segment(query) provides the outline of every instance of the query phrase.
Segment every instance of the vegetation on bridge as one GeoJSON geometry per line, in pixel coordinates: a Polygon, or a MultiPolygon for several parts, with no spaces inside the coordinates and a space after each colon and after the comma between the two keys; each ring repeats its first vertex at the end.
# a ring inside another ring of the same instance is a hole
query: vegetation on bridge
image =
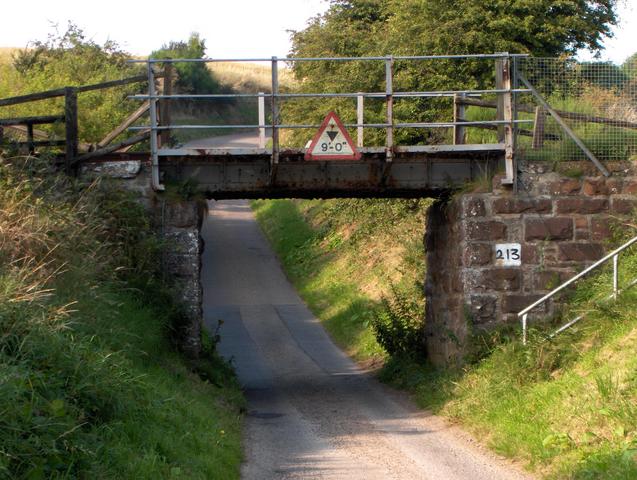
{"type": "Polygon", "coordinates": [[[170,329],[181,313],[173,306],[158,275],[160,247],[141,208],[132,199],[103,182],[80,186],[61,175],[52,175],[44,163],[20,158],[0,160],[0,412],[0,478],[178,478],[237,478],[240,458],[240,419],[241,395],[227,368],[209,349],[199,362],[185,362],[169,341],[170,329]]]}

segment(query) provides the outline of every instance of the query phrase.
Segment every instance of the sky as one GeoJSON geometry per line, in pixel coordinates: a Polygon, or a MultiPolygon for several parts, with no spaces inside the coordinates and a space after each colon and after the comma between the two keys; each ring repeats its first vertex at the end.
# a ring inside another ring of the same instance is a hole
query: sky
{"type": "MultiPolygon", "coordinates": [[[[44,40],[55,24],[59,25],[60,32],[64,32],[69,20],[83,29],[88,36],[101,44],[107,39],[114,40],[126,50],[137,55],[146,55],[171,40],[186,40],[191,32],[198,32],[206,41],[208,56],[219,58],[236,58],[284,56],[289,52],[289,30],[303,29],[308,19],[327,9],[328,0],[170,0],[141,1],[113,0],[98,3],[90,0],[29,0],[27,4],[4,0],[0,20],[0,47],[25,47],[30,40],[44,40]],[[28,16],[24,11],[28,4],[28,16]]],[[[620,63],[637,50],[637,0],[624,0],[619,10],[620,25],[614,29],[615,37],[604,41],[606,51],[602,53],[601,59],[620,63]]],[[[592,59],[588,52],[581,52],[579,58],[583,60],[592,59]]]]}
{"type": "Polygon", "coordinates": [[[23,47],[31,40],[45,40],[48,33],[54,31],[51,24],[58,24],[61,32],[65,31],[68,20],[79,26],[91,38],[100,43],[107,39],[114,40],[128,51],[137,55],[146,55],[172,40],[186,40],[192,32],[198,32],[206,41],[208,56],[220,58],[286,56],[289,50],[289,29],[302,30],[308,19],[327,9],[328,5],[325,0],[158,0],[151,1],[109,0],[105,2],[86,0],[29,0],[25,3],[4,0],[2,4],[2,14],[0,18],[0,47],[23,47]],[[28,4],[28,15],[24,10],[28,4]]]}

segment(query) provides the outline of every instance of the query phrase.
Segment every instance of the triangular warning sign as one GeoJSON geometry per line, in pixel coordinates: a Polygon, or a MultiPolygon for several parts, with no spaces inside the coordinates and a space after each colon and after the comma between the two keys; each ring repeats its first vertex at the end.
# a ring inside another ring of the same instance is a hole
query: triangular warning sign
{"type": "Polygon", "coordinates": [[[325,118],[316,134],[313,138],[305,154],[305,160],[356,160],[360,159],[361,155],[354,145],[348,133],[340,119],[334,111],[330,111],[325,118]]]}

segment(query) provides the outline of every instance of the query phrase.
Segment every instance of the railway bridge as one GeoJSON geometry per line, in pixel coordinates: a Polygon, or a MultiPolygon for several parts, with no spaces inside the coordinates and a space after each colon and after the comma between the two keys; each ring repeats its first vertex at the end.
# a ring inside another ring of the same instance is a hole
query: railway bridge
{"type": "MultiPolygon", "coordinates": [[[[427,298],[426,329],[429,356],[437,364],[461,361],[479,333],[512,324],[518,312],[544,294],[554,282],[562,280],[603,254],[613,220],[630,213],[636,202],[637,173],[629,155],[601,157],[581,135],[582,124],[623,132],[637,127],[630,119],[559,109],[552,105],[556,89],[550,83],[560,81],[561,90],[575,83],[551,79],[553,70],[577,75],[577,69],[547,68],[559,60],[500,53],[484,55],[412,56],[313,58],[134,60],[145,66],[145,75],[93,85],[70,87],[0,100],[0,108],[63,96],[64,110],[56,115],[1,118],[0,126],[16,146],[34,154],[46,147],[59,150],[55,161],[70,174],[114,176],[126,188],[136,191],[161,224],[169,246],[165,262],[192,320],[184,333],[184,348],[195,356],[200,348],[201,298],[199,274],[201,210],[194,200],[171,201],[163,192],[169,185],[188,185],[189,193],[211,199],[253,198],[430,197],[437,199],[429,211],[425,242],[428,265],[425,294],[427,298]],[[233,93],[179,93],[174,85],[175,65],[181,62],[267,62],[271,72],[270,91],[233,93]],[[140,82],[147,84],[147,93],[132,96],[141,106],[101,141],[89,146],[78,139],[78,94],[140,82]],[[311,62],[325,65],[358,64],[379,73],[378,89],[370,91],[349,90],[347,84],[337,91],[309,91],[279,82],[280,68],[293,62],[311,62]],[[233,124],[176,121],[178,104],[198,105],[221,101],[252,101],[255,105],[255,123],[233,124]],[[437,64],[451,70],[482,72],[480,80],[468,78],[464,89],[451,79],[449,89],[412,91],[400,73],[412,68],[434,73],[437,64]],[[175,141],[178,132],[230,132],[255,131],[259,140],[252,146],[228,147],[175,141]],[[300,123],[286,106],[292,102],[312,102],[306,116],[317,121],[300,123]],[[64,123],[65,139],[53,138],[33,126],[50,123],[64,123]],[[334,151],[331,142],[340,134],[345,151],[334,151]]],[[[530,319],[549,316],[557,311],[558,303],[548,303],[530,319]]]]}

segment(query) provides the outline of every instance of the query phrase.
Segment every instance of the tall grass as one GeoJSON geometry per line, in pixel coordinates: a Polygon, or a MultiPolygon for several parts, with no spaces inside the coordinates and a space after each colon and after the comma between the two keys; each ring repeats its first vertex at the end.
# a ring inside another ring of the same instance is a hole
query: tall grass
{"type": "Polygon", "coordinates": [[[238,477],[240,395],[223,364],[210,353],[196,365],[184,362],[167,339],[173,316],[178,313],[163,292],[153,269],[159,246],[140,207],[127,196],[104,183],[81,185],[50,172],[46,165],[32,159],[0,160],[0,478],[234,478],[238,477]]]}

